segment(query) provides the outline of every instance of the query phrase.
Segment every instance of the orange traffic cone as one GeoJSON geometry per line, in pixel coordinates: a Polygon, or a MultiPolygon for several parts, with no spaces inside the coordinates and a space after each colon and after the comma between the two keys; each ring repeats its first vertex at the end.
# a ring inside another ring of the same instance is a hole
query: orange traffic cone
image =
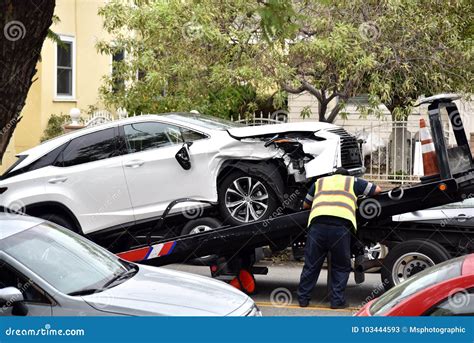
{"type": "Polygon", "coordinates": [[[238,278],[239,277],[235,277],[230,281],[230,285],[239,290],[241,290],[241,287],[240,282],[238,278]]]}
{"type": "Polygon", "coordinates": [[[239,280],[245,293],[249,294],[253,294],[255,292],[256,286],[255,279],[254,277],[249,271],[242,269],[239,274],[239,280]]]}
{"type": "Polygon", "coordinates": [[[432,139],[431,135],[427,127],[424,119],[420,119],[420,136],[422,151],[423,164],[424,176],[430,176],[434,175],[439,174],[439,170],[437,158],[435,148],[432,139]]]}

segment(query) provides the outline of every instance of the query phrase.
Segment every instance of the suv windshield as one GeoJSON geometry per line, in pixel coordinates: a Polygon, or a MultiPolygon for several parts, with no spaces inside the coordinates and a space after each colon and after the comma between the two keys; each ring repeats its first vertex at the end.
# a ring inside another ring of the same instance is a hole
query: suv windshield
{"type": "Polygon", "coordinates": [[[14,235],[5,239],[0,242],[0,248],[13,258],[46,281],[52,286],[63,293],[69,294],[86,290],[100,289],[118,275],[126,273],[130,268],[113,254],[66,229],[60,228],[48,223],[44,223],[14,235]]]}
{"type": "Polygon", "coordinates": [[[170,114],[165,117],[173,119],[178,120],[184,123],[187,123],[198,126],[208,129],[219,130],[226,130],[231,128],[245,126],[242,124],[238,123],[228,120],[216,117],[206,115],[189,113],[190,114],[170,114]]]}
{"type": "Polygon", "coordinates": [[[370,308],[370,313],[375,316],[383,315],[403,300],[421,290],[429,287],[441,282],[457,277],[461,275],[462,262],[464,261],[464,257],[460,257],[455,259],[447,261],[427,269],[417,274],[391,289],[374,302],[370,308]]]}

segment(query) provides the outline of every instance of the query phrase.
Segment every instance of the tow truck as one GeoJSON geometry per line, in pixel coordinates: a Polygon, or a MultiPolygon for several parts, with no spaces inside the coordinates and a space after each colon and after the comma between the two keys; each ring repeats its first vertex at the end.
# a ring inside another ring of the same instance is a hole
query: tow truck
{"type": "MultiPolygon", "coordinates": [[[[365,245],[379,242],[389,247],[389,254],[383,259],[367,259],[359,249],[353,252],[358,262],[353,270],[360,274],[375,266],[381,266],[382,281],[385,287],[389,288],[402,279],[410,276],[432,264],[438,263],[451,257],[472,252],[474,248],[474,229],[445,230],[441,227],[423,230],[405,229],[391,219],[394,215],[421,210],[460,201],[469,196],[474,190],[474,167],[472,157],[460,114],[454,101],[459,97],[455,95],[439,95],[423,99],[419,104],[427,104],[432,138],[439,168],[439,174],[421,178],[419,183],[398,187],[369,198],[365,197],[359,198],[357,218],[358,225],[357,239],[365,245]],[[443,108],[446,112],[454,132],[456,146],[448,147],[444,134],[441,120],[443,108]]],[[[279,250],[292,246],[304,244],[309,211],[303,211],[282,215],[265,220],[248,223],[237,226],[226,226],[192,235],[180,236],[163,240],[155,240],[153,232],[163,225],[173,207],[182,202],[200,202],[199,200],[186,198],[173,201],[153,229],[134,236],[126,251],[113,251],[123,259],[150,265],[160,266],[175,263],[184,263],[203,256],[213,255],[217,257],[210,267],[212,277],[228,277],[238,287],[249,293],[255,291],[254,274],[267,274],[268,268],[257,265],[259,248],[266,246],[279,250]]]]}

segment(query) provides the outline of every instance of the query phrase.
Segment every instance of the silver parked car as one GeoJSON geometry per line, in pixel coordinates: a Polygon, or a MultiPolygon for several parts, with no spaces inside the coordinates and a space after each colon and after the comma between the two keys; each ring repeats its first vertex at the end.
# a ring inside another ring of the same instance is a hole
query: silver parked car
{"type": "Polygon", "coordinates": [[[55,224],[40,219],[12,214],[0,213],[0,316],[20,315],[43,316],[116,316],[120,315],[209,316],[258,316],[260,312],[253,301],[245,294],[222,282],[200,276],[154,267],[139,265],[122,260],[101,247],[74,233],[55,224]]]}

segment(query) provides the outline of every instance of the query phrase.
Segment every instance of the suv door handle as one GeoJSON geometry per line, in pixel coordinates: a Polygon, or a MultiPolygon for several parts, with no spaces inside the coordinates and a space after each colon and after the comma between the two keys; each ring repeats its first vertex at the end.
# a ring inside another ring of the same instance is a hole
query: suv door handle
{"type": "Polygon", "coordinates": [[[470,219],[470,217],[465,214],[458,214],[455,218],[459,221],[467,221],[465,220],[470,219]]]}
{"type": "Polygon", "coordinates": [[[66,181],[67,181],[68,178],[66,177],[56,177],[54,178],[53,178],[47,181],[50,182],[48,183],[55,184],[62,183],[66,181]]]}
{"type": "Polygon", "coordinates": [[[129,168],[137,168],[141,166],[146,162],[142,160],[131,160],[133,161],[126,162],[124,165],[129,168]]]}

